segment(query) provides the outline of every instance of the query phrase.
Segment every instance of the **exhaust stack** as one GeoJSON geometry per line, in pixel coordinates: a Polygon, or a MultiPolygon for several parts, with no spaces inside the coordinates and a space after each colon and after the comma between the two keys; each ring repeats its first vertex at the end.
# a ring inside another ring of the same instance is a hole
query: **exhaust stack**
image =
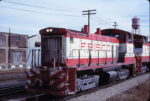
{"type": "Polygon", "coordinates": [[[94,33],[100,35],[101,33],[101,29],[99,28],[96,29],[98,30],[94,33]]]}
{"type": "Polygon", "coordinates": [[[89,33],[89,26],[88,25],[84,25],[84,31],[85,33],[89,33]]]}

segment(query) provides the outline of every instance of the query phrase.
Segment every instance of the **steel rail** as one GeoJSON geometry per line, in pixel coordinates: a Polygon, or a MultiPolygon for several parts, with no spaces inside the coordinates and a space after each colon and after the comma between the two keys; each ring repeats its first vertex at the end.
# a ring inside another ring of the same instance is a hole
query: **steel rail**
{"type": "Polygon", "coordinates": [[[25,91],[25,82],[21,82],[19,83],[11,84],[0,86],[0,97],[12,94],[25,91]]]}

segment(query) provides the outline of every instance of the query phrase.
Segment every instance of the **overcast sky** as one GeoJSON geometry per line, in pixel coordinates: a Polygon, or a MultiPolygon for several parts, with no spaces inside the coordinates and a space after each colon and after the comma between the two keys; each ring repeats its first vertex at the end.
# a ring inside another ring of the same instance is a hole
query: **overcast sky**
{"type": "Polygon", "coordinates": [[[16,33],[31,35],[38,34],[40,29],[47,27],[60,27],[77,30],[82,30],[80,29],[84,26],[83,25],[87,24],[87,16],[83,16],[82,14],[82,10],[95,9],[97,14],[91,16],[91,32],[95,32],[95,31],[97,27],[104,29],[105,28],[112,28],[113,22],[116,21],[119,26],[116,28],[131,31],[131,19],[135,16],[139,17],[141,20],[140,25],[141,25],[140,29],[142,34],[149,35],[149,18],[148,14],[149,10],[149,4],[147,0],[3,0],[1,1],[0,2],[0,31],[3,32],[8,32],[9,27],[11,28],[11,32],[16,33]]]}

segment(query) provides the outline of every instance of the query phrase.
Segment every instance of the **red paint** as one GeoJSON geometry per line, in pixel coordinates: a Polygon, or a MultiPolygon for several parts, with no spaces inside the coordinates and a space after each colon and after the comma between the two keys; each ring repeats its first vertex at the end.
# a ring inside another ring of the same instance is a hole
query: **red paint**
{"type": "Polygon", "coordinates": [[[97,30],[95,34],[96,34],[100,35],[101,33],[101,29],[99,28],[97,28],[97,30]]]}
{"type": "Polygon", "coordinates": [[[61,75],[61,74],[64,72],[60,71],[50,77],[49,80],[49,81],[54,79],[61,75]]]}
{"type": "Polygon", "coordinates": [[[81,43],[81,49],[90,49],[95,50],[99,51],[97,50],[102,51],[110,51],[110,45],[100,44],[98,44],[94,43],[96,44],[90,43],[81,43]]]}
{"type": "Polygon", "coordinates": [[[88,49],[93,49],[93,44],[92,43],[88,43],[88,49]]]}
{"type": "MultiPolygon", "coordinates": [[[[116,62],[117,59],[115,58],[111,59],[113,58],[98,58],[100,59],[96,58],[92,58],[91,61],[91,65],[94,64],[98,64],[96,63],[103,64],[107,64],[105,63],[110,64],[113,62],[116,62]]],[[[79,64],[79,59],[66,59],[68,67],[69,66],[75,66],[79,64]]],[[[83,64],[88,65],[90,61],[90,59],[88,58],[81,58],[80,60],[80,64],[83,64]]]]}
{"type": "MultiPolygon", "coordinates": [[[[68,83],[69,83],[68,87],[71,92],[76,92],[76,82],[77,78],[76,73],[76,68],[69,68],[68,72],[69,70],[68,74],[69,78],[68,79],[68,83]]],[[[67,72],[67,69],[66,70],[67,72]]]]}
{"type": "Polygon", "coordinates": [[[66,37],[72,37],[80,39],[94,40],[96,41],[109,42],[115,43],[119,43],[119,40],[113,37],[110,37],[102,35],[90,34],[86,36],[84,36],[84,33],[78,34],[80,35],[76,34],[72,34],[68,33],[67,32],[66,37]],[[81,36],[81,34],[82,34],[82,35],[81,36]]]}
{"type": "MultiPolygon", "coordinates": [[[[113,62],[116,63],[117,62],[117,58],[115,57],[116,58],[111,59],[113,58],[98,58],[100,59],[96,58],[92,58],[91,61],[92,64],[97,64],[98,63],[102,65],[105,65],[106,63],[109,64],[113,64],[113,62]]],[[[79,59],[66,59],[67,63],[67,66],[77,66],[79,63],[79,59]]],[[[131,64],[135,63],[135,57],[125,57],[125,61],[124,64],[131,64]]],[[[80,64],[83,64],[88,65],[90,60],[88,59],[90,58],[81,58],[80,60],[80,64]]],[[[150,57],[149,56],[145,56],[143,57],[142,58],[143,63],[144,62],[148,62],[150,57]]]]}
{"type": "Polygon", "coordinates": [[[87,43],[81,43],[81,48],[84,48],[86,44],[87,43]]]}
{"type": "Polygon", "coordinates": [[[88,25],[84,25],[84,31],[85,33],[89,33],[89,26],[88,25]]]}
{"type": "Polygon", "coordinates": [[[142,60],[140,61],[145,62],[149,62],[150,60],[150,56],[142,56],[142,60]]]}
{"type": "Polygon", "coordinates": [[[95,49],[100,50],[100,44],[95,44],[95,49]]]}
{"type": "Polygon", "coordinates": [[[127,64],[131,63],[135,63],[135,58],[133,57],[126,57],[125,59],[125,63],[129,63],[127,64]]]}
{"type": "MultiPolygon", "coordinates": [[[[62,78],[57,81],[54,81],[56,82],[51,85],[49,86],[53,88],[54,87],[56,87],[60,84],[64,82],[65,84],[65,78],[62,78]]],[[[57,89],[59,89],[58,87],[57,89]]]]}

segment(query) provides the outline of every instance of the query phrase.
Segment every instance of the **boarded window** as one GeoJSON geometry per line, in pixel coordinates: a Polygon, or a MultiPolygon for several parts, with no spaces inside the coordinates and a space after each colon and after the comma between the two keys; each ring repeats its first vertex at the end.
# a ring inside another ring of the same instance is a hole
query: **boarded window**
{"type": "Polygon", "coordinates": [[[18,65],[22,63],[22,51],[13,51],[13,64],[14,64],[18,65]]]}
{"type": "Polygon", "coordinates": [[[6,46],[6,36],[2,34],[0,34],[0,46],[6,46]]]}
{"type": "Polygon", "coordinates": [[[21,35],[12,35],[14,34],[10,35],[10,43],[12,47],[26,48],[27,46],[27,36],[21,35]]]}
{"type": "Polygon", "coordinates": [[[6,53],[5,49],[0,49],[0,63],[6,63],[6,53]]]}
{"type": "Polygon", "coordinates": [[[20,36],[16,36],[14,37],[16,41],[20,41],[20,36]]]}

